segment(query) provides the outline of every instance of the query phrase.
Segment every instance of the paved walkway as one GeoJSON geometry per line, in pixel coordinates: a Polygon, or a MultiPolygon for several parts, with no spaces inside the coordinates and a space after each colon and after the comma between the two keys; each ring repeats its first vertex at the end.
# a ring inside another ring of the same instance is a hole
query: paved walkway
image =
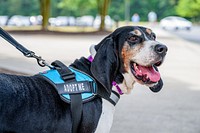
{"type": "MultiPolygon", "coordinates": [[[[145,86],[137,85],[135,87],[130,95],[123,96],[116,108],[116,112],[113,127],[111,133],[189,133],[200,133],[200,108],[199,104],[200,98],[200,45],[185,41],[159,29],[154,29],[158,37],[158,41],[159,41],[167,45],[169,50],[164,64],[159,68],[164,82],[164,89],[159,93],[155,94],[149,91],[145,86]]],[[[89,46],[92,44],[96,44],[106,36],[104,35],[44,35],[40,34],[30,35],[31,34],[23,35],[13,34],[13,37],[29,49],[40,55],[49,62],[51,62],[57,59],[69,64],[75,59],[84,56],[89,56],[89,46]]],[[[27,59],[17,50],[2,39],[0,39],[0,67],[31,74],[34,74],[44,70],[44,68],[39,67],[34,59],[27,59]]]]}

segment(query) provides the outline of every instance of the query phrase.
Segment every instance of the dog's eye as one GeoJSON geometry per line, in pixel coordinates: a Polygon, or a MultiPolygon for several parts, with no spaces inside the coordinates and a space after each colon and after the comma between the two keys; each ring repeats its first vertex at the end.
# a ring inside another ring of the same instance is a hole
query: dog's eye
{"type": "Polygon", "coordinates": [[[128,41],[132,42],[136,43],[134,42],[139,42],[140,40],[140,38],[136,36],[132,36],[128,38],[128,41]]]}

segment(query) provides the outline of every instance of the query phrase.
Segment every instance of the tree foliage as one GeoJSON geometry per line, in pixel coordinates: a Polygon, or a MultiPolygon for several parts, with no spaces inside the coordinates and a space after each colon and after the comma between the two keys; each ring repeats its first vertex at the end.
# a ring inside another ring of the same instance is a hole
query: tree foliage
{"type": "Polygon", "coordinates": [[[104,22],[105,16],[106,16],[108,12],[108,8],[109,6],[110,0],[89,0],[85,1],[81,0],[63,0],[61,1],[59,0],[57,6],[58,9],[60,9],[60,14],[62,15],[73,16],[77,17],[78,16],[88,15],[97,16],[95,15],[100,14],[101,18],[101,21],[100,30],[104,30],[105,25],[104,22]]]}
{"type": "MultiPolygon", "coordinates": [[[[72,16],[79,17],[77,16],[90,15],[95,16],[100,13],[100,7],[104,1],[108,5],[108,10],[106,14],[108,14],[112,17],[116,16],[116,15],[122,20],[124,20],[125,12],[125,0],[52,0],[51,3],[51,10],[49,15],[53,17],[60,16],[72,16]]],[[[130,14],[138,13],[139,14],[142,21],[146,21],[148,12],[153,11],[157,12],[158,18],[162,18],[169,15],[176,15],[175,5],[176,6],[178,2],[179,4],[180,5],[185,5],[188,7],[182,6],[177,11],[179,14],[184,16],[189,12],[194,13],[191,15],[195,16],[199,10],[199,0],[145,0],[130,0],[130,14]],[[192,8],[196,10],[192,11],[187,8],[192,8]],[[186,3],[187,4],[182,4],[182,3],[186,3]]],[[[8,15],[10,16],[18,14],[21,15],[39,15],[40,13],[40,1],[42,0],[0,0],[0,15],[8,15]]],[[[185,16],[189,16],[191,14],[189,14],[185,16]]]]}
{"type": "Polygon", "coordinates": [[[17,15],[23,15],[27,16],[34,15],[38,15],[40,14],[39,5],[39,1],[37,0],[0,0],[0,15],[6,15],[10,16],[17,15]]]}
{"type": "MultiPolygon", "coordinates": [[[[157,13],[159,19],[160,19],[169,15],[175,15],[176,13],[174,8],[177,3],[177,0],[142,0],[130,0],[130,15],[135,14],[133,13],[138,13],[140,17],[140,20],[145,21],[147,21],[147,16],[150,11],[153,11],[157,13]]],[[[124,13],[126,9],[125,8],[125,0],[112,0],[111,3],[109,11],[109,15],[113,16],[118,15],[122,21],[123,20],[124,20],[125,13],[124,13]]]]}
{"type": "Polygon", "coordinates": [[[194,17],[196,18],[200,18],[200,0],[179,0],[178,4],[176,8],[177,13],[181,16],[190,18],[194,17]]]}
{"type": "Polygon", "coordinates": [[[52,4],[52,8],[54,9],[52,13],[52,16],[58,16],[58,14],[59,12],[59,15],[66,16],[73,16],[77,17],[85,15],[94,15],[92,16],[96,15],[98,10],[97,9],[97,1],[95,0],[54,0],[52,4]]]}

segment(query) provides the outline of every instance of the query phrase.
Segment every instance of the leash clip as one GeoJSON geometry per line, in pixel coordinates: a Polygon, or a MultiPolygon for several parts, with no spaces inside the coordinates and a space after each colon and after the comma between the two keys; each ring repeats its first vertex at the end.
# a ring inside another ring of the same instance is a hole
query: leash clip
{"type": "Polygon", "coordinates": [[[50,68],[51,69],[53,69],[53,67],[49,65],[48,66],[48,62],[47,64],[44,59],[41,58],[41,56],[34,55],[36,54],[34,52],[27,49],[19,43],[10,35],[0,27],[0,36],[7,41],[12,45],[18,49],[18,50],[24,54],[24,56],[28,57],[29,58],[34,58],[36,59],[39,66],[44,67],[46,66],[50,68]]]}
{"type": "Polygon", "coordinates": [[[30,53],[24,54],[24,55],[29,58],[35,58],[36,59],[39,66],[44,67],[46,66],[50,68],[51,69],[52,69],[54,68],[47,63],[46,62],[44,59],[43,60],[41,56],[37,56],[33,51],[28,52],[30,53]]]}

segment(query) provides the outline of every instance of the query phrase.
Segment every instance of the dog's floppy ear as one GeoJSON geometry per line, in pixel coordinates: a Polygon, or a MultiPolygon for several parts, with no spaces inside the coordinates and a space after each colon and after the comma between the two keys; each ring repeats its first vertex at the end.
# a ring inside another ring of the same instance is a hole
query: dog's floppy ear
{"type": "Polygon", "coordinates": [[[95,48],[97,52],[92,63],[91,64],[91,71],[96,80],[101,83],[101,84],[106,90],[109,94],[111,93],[112,83],[116,74],[118,67],[118,56],[116,52],[117,52],[115,47],[116,47],[112,37],[110,36],[109,36],[104,39],[97,45],[96,44],[95,48]]]}
{"type": "MultiPolygon", "coordinates": [[[[155,92],[159,92],[161,90],[163,86],[163,82],[161,78],[160,79],[157,84],[152,87],[149,87],[151,91],[155,92]]],[[[158,69],[155,65],[154,67],[158,72],[158,69]]]]}

